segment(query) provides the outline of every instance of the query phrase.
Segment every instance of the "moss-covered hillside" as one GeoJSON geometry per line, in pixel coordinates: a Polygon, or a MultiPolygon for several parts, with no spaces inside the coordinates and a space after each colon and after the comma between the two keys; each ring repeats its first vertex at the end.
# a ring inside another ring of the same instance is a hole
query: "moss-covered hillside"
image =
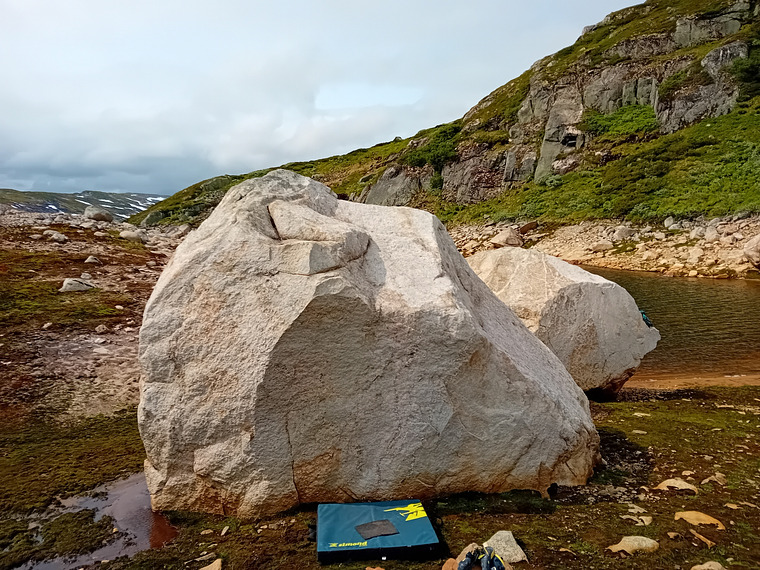
{"type": "MultiPolygon", "coordinates": [[[[281,166],[324,182],[343,198],[370,203],[416,206],[430,210],[449,223],[476,221],[486,216],[496,220],[534,218],[564,222],[611,217],[656,221],[671,216],[721,215],[743,211],[760,211],[760,0],[651,0],[609,15],[601,23],[588,27],[574,44],[534,64],[532,68],[484,98],[461,119],[423,131],[409,139],[399,139],[339,156],[281,166]]],[[[135,223],[197,223],[205,217],[231,186],[244,179],[264,175],[269,169],[238,176],[225,176],[195,184],[132,218],[135,223]]]]}

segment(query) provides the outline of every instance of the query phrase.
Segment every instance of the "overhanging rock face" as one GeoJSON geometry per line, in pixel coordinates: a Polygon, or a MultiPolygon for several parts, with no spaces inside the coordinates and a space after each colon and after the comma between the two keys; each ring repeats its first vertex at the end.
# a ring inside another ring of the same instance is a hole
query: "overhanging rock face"
{"type": "Polygon", "coordinates": [[[424,211],[340,202],[326,186],[282,169],[232,188],[208,219],[181,244],[160,279],[146,307],[140,342],[142,377],[139,423],[147,454],[146,473],[154,509],[183,509],[254,517],[284,510],[300,503],[427,497],[465,491],[497,492],[515,488],[546,490],[551,483],[584,484],[598,458],[598,440],[585,397],[559,361],[472,272],[437,219],[424,211]]]}
{"type": "Polygon", "coordinates": [[[468,258],[468,262],[475,272],[561,360],[581,388],[611,393],[617,392],[636,370],[644,356],[655,348],[660,338],[659,331],[644,322],[635,301],[625,289],[615,283],[539,251],[516,248],[505,248],[481,252],[468,258]]]}

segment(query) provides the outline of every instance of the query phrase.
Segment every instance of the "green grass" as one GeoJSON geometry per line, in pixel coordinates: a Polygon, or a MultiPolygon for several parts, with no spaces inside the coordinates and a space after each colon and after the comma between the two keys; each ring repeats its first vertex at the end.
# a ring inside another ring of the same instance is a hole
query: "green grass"
{"type": "Polygon", "coordinates": [[[648,105],[629,105],[621,108],[610,114],[604,114],[592,109],[587,109],[579,126],[583,130],[595,136],[603,136],[607,139],[615,139],[635,134],[656,132],[660,127],[653,108],[648,105]]]}
{"type": "MultiPolygon", "coordinates": [[[[705,120],[675,133],[648,140],[639,138],[611,140],[603,135],[586,149],[586,156],[594,156],[594,151],[600,148],[620,157],[602,166],[587,162],[580,170],[561,176],[553,176],[543,184],[529,183],[520,188],[512,189],[489,201],[465,206],[443,202],[431,203],[430,207],[443,221],[452,224],[480,222],[487,215],[493,220],[538,218],[548,221],[576,222],[588,219],[625,218],[636,221],[660,221],[668,217],[719,216],[739,212],[760,212],[760,97],[741,104],[729,115],[705,120]]],[[[597,118],[606,121],[611,115],[597,118]]]]}
{"type": "Polygon", "coordinates": [[[36,529],[29,529],[26,523],[14,520],[0,522],[0,570],[12,568],[30,560],[41,561],[49,558],[69,556],[95,551],[112,537],[113,520],[106,516],[97,521],[94,520],[95,512],[91,510],[84,510],[61,515],[44,523],[38,533],[36,529]]]}
{"type": "MultiPolygon", "coordinates": [[[[388,165],[391,160],[399,156],[409,144],[410,139],[399,139],[389,142],[381,143],[370,148],[357,149],[349,153],[307,162],[295,162],[286,164],[281,167],[315,179],[326,185],[339,195],[346,197],[352,193],[361,192],[367,185],[376,181],[388,165]]],[[[424,136],[420,132],[416,137],[424,136]]]]}
{"type": "Polygon", "coordinates": [[[551,66],[546,68],[545,79],[550,81],[563,75],[572,67],[577,64],[596,67],[613,64],[615,55],[605,53],[624,40],[640,36],[675,31],[677,18],[697,14],[717,13],[733,4],[732,0],[649,0],[643,4],[649,10],[645,17],[641,17],[641,8],[637,6],[621,10],[612,14],[609,23],[601,25],[594,30],[582,36],[571,46],[566,47],[547,59],[551,66]]]}
{"type": "Polygon", "coordinates": [[[22,250],[10,249],[0,251],[0,327],[38,328],[46,322],[66,326],[78,324],[95,325],[108,322],[121,314],[116,305],[128,306],[134,303],[133,299],[123,294],[96,289],[80,292],[58,293],[62,280],[53,281],[38,279],[37,274],[45,270],[71,263],[71,259],[54,253],[33,252],[22,250]]]}
{"type": "Polygon", "coordinates": [[[129,218],[130,223],[139,224],[151,214],[160,219],[159,224],[167,224],[200,223],[220,201],[229,188],[247,179],[264,176],[271,168],[242,175],[225,175],[202,181],[186,188],[174,194],[168,198],[129,218]]]}
{"type": "Polygon", "coordinates": [[[734,76],[739,83],[740,89],[739,100],[744,102],[760,95],[760,22],[756,22],[750,28],[748,40],[749,53],[747,59],[739,59],[735,61],[731,70],[734,76]]]}
{"type": "Polygon", "coordinates": [[[701,86],[708,85],[714,82],[712,78],[704,69],[699,61],[695,61],[686,68],[670,76],[661,83],[658,89],[659,96],[661,101],[669,101],[675,98],[676,94],[683,90],[692,89],[701,86]]]}
{"type": "Polygon", "coordinates": [[[428,140],[425,144],[403,155],[401,162],[412,167],[420,167],[430,164],[436,173],[440,174],[444,166],[455,159],[457,155],[456,147],[459,139],[458,135],[462,129],[459,121],[454,122],[437,127],[425,135],[428,140]]]}
{"type": "Polygon", "coordinates": [[[468,124],[478,121],[478,125],[482,132],[491,131],[502,124],[510,125],[516,122],[518,112],[530,89],[530,80],[533,74],[533,70],[528,70],[521,75],[495,90],[479,104],[480,108],[467,117],[468,124]]]}
{"type": "Polygon", "coordinates": [[[57,496],[69,496],[85,492],[101,484],[140,471],[144,458],[144,449],[137,428],[136,413],[133,408],[110,417],[97,416],[65,425],[42,422],[29,423],[21,428],[3,427],[0,431],[0,514],[25,513],[46,508],[57,496]]]}

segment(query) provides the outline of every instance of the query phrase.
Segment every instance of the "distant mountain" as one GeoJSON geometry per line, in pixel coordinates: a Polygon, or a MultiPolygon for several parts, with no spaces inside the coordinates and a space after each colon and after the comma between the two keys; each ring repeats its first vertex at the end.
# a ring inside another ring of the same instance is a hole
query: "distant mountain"
{"type": "MultiPolygon", "coordinates": [[[[642,4],[614,12],[595,25],[587,27],[575,43],[535,63],[530,69],[485,97],[459,120],[421,131],[412,138],[395,140],[326,159],[282,165],[288,169],[323,182],[344,199],[379,205],[406,205],[430,210],[447,224],[534,219],[562,223],[604,218],[625,218],[633,221],[660,222],[670,216],[678,218],[760,212],[760,0],[648,0],[642,4]]],[[[136,223],[200,223],[231,187],[242,180],[266,174],[268,169],[237,176],[222,176],[192,185],[131,219],[136,223]]]]}
{"type": "Polygon", "coordinates": [[[152,205],[164,200],[166,196],[148,194],[87,191],[71,194],[47,192],[20,191],[11,189],[0,189],[0,204],[6,204],[18,210],[28,212],[61,213],[71,213],[82,214],[87,206],[92,205],[100,206],[112,213],[117,220],[122,220],[143,211],[152,205]]]}

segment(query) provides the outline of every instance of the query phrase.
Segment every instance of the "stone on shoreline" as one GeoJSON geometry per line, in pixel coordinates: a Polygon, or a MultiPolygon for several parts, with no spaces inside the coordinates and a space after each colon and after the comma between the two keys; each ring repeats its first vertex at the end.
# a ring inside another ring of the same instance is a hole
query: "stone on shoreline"
{"type": "Polygon", "coordinates": [[[207,220],[184,240],[165,269],[147,305],[140,335],[140,360],[143,371],[138,419],[146,451],[146,475],[154,509],[203,511],[247,518],[285,510],[301,503],[389,499],[402,496],[425,498],[467,491],[498,492],[516,488],[544,491],[552,484],[584,484],[598,458],[598,440],[585,397],[559,361],[471,271],[439,221],[426,211],[342,202],[322,184],[281,169],[233,187],[207,220]]]}
{"type": "Polygon", "coordinates": [[[743,249],[744,254],[747,260],[755,266],[755,267],[760,268],[760,234],[753,238],[748,241],[745,245],[743,249]]]}

